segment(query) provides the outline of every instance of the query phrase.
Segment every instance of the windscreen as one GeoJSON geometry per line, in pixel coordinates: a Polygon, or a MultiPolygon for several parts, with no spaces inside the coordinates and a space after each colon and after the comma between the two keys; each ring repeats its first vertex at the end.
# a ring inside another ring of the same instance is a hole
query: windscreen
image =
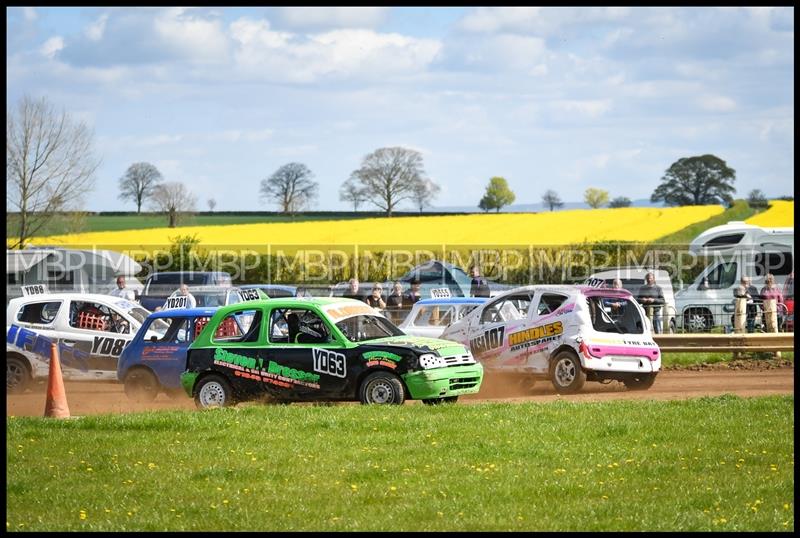
{"type": "Polygon", "coordinates": [[[336,324],[348,340],[355,342],[359,342],[386,337],[403,335],[403,332],[384,317],[371,315],[357,315],[345,319],[336,324]]]}

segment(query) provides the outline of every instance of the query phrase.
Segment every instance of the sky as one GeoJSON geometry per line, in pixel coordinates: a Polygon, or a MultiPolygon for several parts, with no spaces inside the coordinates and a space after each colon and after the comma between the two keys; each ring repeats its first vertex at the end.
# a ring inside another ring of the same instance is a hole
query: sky
{"type": "Polygon", "coordinates": [[[581,201],[587,187],[607,189],[612,197],[649,198],[670,165],[681,158],[714,153],[736,171],[737,196],[744,197],[756,187],[770,197],[793,194],[794,156],[794,7],[765,8],[7,8],[7,112],[24,96],[42,97],[93,129],[95,155],[101,159],[94,188],[82,207],[90,211],[135,210],[135,203],[118,199],[118,180],[133,162],[154,163],[166,180],[184,182],[198,198],[198,210],[206,210],[209,197],[217,200],[216,211],[277,210],[277,206],[259,198],[259,183],[285,164],[298,161],[309,167],[320,187],[316,210],[348,210],[353,206],[339,200],[339,188],[369,153],[381,147],[402,146],[422,153],[426,174],[442,187],[432,206],[477,206],[492,175],[506,177],[518,204],[540,203],[543,192],[553,188],[565,202],[581,201]]]}

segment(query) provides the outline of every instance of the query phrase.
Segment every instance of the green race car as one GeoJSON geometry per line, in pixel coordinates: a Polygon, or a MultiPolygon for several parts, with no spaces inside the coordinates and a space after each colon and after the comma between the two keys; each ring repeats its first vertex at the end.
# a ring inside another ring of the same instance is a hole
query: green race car
{"type": "Polygon", "coordinates": [[[200,408],[231,405],[241,401],[264,399],[281,402],[302,401],[360,401],[365,404],[401,404],[407,399],[419,399],[426,403],[454,402],[459,395],[478,393],[483,377],[483,369],[463,345],[444,340],[407,336],[377,311],[360,301],[338,298],[290,298],[252,301],[220,308],[189,347],[186,370],[181,376],[182,385],[200,408]]]}

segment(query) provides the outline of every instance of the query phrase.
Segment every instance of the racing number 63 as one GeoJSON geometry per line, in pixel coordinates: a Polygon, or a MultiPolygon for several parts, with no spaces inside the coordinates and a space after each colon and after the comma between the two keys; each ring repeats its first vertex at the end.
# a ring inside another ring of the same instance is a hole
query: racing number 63
{"type": "Polygon", "coordinates": [[[345,370],[346,366],[345,362],[346,358],[345,355],[321,349],[313,349],[314,365],[314,371],[342,378],[346,376],[345,370]]]}

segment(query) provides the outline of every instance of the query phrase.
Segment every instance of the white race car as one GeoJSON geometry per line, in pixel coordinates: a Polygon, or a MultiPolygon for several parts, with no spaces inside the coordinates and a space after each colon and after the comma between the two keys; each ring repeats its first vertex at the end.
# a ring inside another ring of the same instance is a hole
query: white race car
{"type": "Polygon", "coordinates": [[[661,366],[661,352],[652,337],[652,330],[643,310],[626,290],[599,289],[585,286],[551,285],[534,285],[515,289],[501,294],[475,309],[461,320],[449,326],[440,337],[469,345],[475,358],[482,362],[487,372],[522,374],[529,383],[537,379],[550,379],[558,393],[573,393],[579,391],[586,381],[619,380],[630,389],[647,389],[652,385],[661,366]]]}
{"type": "Polygon", "coordinates": [[[48,377],[52,343],[57,344],[64,379],[83,380],[116,380],[117,361],[124,348],[133,338],[144,320],[150,313],[138,304],[121,298],[98,294],[46,293],[12,299],[7,308],[7,392],[22,392],[33,380],[48,377]]]}
{"type": "Polygon", "coordinates": [[[424,299],[416,302],[404,320],[398,326],[404,333],[414,336],[440,338],[442,333],[448,325],[460,320],[473,309],[487,301],[487,298],[470,298],[459,297],[455,298],[438,298],[424,299]]]}

